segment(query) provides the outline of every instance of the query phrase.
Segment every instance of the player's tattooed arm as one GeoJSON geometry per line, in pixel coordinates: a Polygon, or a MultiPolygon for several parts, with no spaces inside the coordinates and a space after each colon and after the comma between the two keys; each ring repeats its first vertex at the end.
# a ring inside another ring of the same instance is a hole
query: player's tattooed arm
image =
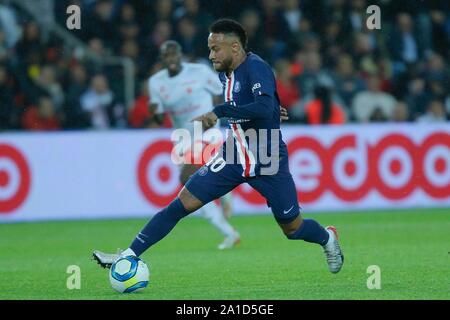
{"type": "Polygon", "coordinates": [[[206,130],[212,127],[217,123],[218,119],[217,115],[213,112],[212,111],[205,114],[199,116],[191,120],[191,122],[197,121],[201,121],[202,123],[203,130],[206,130]]]}

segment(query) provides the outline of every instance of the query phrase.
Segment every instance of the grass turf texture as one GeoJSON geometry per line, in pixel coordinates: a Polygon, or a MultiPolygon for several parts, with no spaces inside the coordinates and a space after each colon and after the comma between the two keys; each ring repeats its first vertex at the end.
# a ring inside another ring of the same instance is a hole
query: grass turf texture
{"type": "Polygon", "coordinates": [[[305,217],[313,217],[324,225],[334,225],[338,227],[346,262],[338,275],[329,273],[321,247],[301,241],[287,241],[270,215],[232,217],[232,222],[242,234],[242,243],[238,248],[226,251],[217,251],[216,246],[222,239],[218,233],[204,218],[189,218],[182,221],[169,235],[142,256],[151,269],[150,284],[142,293],[118,294],[109,286],[108,273],[91,260],[92,249],[115,251],[118,247],[125,248],[147,221],[142,219],[106,221],[79,221],[7,224],[0,225],[0,300],[9,299],[375,299],[450,299],[450,209],[445,209],[318,214],[306,214],[305,217]],[[81,290],[68,290],[66,286],[67,278],[71,275],[65,272],[69,265],[78,265],[81,269],[81,290]],[[369,265],[378,265],[381,270],[381,289],[369,290],[366,285],[369,275],[366,271],[369,265]]]}

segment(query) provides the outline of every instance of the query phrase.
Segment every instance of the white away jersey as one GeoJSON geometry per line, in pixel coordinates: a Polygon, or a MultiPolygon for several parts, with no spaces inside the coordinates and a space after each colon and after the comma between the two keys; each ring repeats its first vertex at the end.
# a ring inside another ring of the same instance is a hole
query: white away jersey
{"type": "Polygon", "coordinates": [[[149,84],[150,102],[157,105],[156,113],[168,112],[175,128],[185,128],[193,133],[193,125],[190,121],[194,118],[210,111],[213,109],[213,95],[218,95],[222,94],[222,86],[216,74],[209,68],[205,65],[201,64],[187,63],[182,63],[182,69],[180,73],[173,77],[169,77],[167,69],[162,70],[150,77],[149,84]]]}

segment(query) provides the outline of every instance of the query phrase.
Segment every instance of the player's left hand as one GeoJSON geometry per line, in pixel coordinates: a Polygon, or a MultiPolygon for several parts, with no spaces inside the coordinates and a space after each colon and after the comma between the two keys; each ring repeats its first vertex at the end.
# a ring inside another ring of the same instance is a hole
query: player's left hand
{"type": "Polygon", "coordinates": [[[284,108],[280,106],[280,122],[285,121],[287,121],[289,118],[288,114],[287,109],[284,108]]]}
{"type": "Polygon", "coordinates": [[[197,121],[201,121],[202,122],[203,130],[206,130],[212,127],[217,123],[218,119],[218,118],[215,113],[212,111],[197,117],[191,120],[191,122],[197,121]]]}

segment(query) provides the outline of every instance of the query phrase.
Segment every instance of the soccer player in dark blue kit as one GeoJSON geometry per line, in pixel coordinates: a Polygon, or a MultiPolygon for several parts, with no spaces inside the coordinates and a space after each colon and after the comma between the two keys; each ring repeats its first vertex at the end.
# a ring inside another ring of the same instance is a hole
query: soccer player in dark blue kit
{"type": "Polygon", "coordinates": [[[212,160],[192,175],[177,197],[168,207],[157,213],[135,238],[129,248],[117,254],[109,254],[94,250],[94,258],[104,267],[110,267],[118,257],[131,255],[140,256],[143,252],[166,236],[181,219],[208,203],[226,194],[242,183],[247,183],[265,197],[277,222],[288,239],[305,241],[321,245],[325,253],[329,269],[333,273],[340,272],[344,258],[338,242],[338,235],[335,227],[323,227],[313,219],[305,219],[301,218],[295,185],[289,170],[287,148],[280,133],[280,103],[276,89],[274,75],[269,65],[257,55],[245,50],[247,41],[246,32],[240,24],[231,19],[220,19],[211,26],[208,39],[209,57],[224,87],[225,103],[216,107],[211,111],[193,120],[202,122],[207,127],[214,125],[220,118],[227,117],[232,133],[212,160]]]}

